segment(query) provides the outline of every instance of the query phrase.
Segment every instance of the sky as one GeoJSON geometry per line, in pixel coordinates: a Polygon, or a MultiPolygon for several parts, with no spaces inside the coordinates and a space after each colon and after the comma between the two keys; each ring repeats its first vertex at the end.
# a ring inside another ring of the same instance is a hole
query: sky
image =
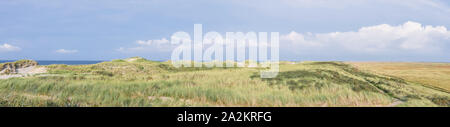
{"type": "Polygon", "coordinates": [[[174,47],[168,44],[173,33],[180,31],[193,33],[194,24],[203,24],[203,32],[216,31],[225,35],[225,32],[280,32],[280,60],[299,61],[311,60],[318,61],[409,61],[432,62],[450,62],[450,2],[441,0],[271,0],[124,0],[0,0],[0,59],[5,60],[30,59],[39,60],[108,60],[139,56],[154,60],[168,60],[174,47]]]}

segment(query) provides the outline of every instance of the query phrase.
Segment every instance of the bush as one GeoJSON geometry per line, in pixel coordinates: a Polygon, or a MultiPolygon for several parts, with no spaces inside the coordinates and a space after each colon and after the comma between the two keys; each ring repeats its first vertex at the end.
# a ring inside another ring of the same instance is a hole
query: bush
{"type": "Polygon", "coordinates": [[[94,71],[94,74],[97,74],[111,77],[115,75],[111,72],[105,71],[94,71]]]}

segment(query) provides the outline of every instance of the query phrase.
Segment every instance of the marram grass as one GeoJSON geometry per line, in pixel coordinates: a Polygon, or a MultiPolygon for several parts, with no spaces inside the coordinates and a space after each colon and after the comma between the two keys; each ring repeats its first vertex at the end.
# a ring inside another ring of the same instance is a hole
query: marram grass
{"type": "Polygon", "coordinates": [[[399,78],[366,72],[340,62],[304,62],[300,63],[280,62],[280,72],[277,78],[269,79],[259,79],[259,68],[175,68],[168,62],[157,62],[138,59],[132,60],[116,60],[90,65],[47,65],[48,73],[24,78],[13,78],[0,80],[0,106],[17,106],[21,107],[42,106],[96,107],[113,106],[139,107],[144,106],[280,106],[450,106],[450,94],[442,91],[425,87],[421,84],[409,82],[399,78]]]}

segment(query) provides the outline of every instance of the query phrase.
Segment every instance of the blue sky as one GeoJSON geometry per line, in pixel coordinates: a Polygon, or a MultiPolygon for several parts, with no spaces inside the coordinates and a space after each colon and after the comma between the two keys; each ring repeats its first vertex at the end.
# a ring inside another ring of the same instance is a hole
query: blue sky
{"type": "Polygon", "coordinates": [[[175,32],[180,31],[193,32],[193,24],[203,24],[203,32],[214,31],[223,33],[240,31],[245,32],[253,31],[260,32],[280,32],[280,60],[332,60],[355,61],[442,61],[449,62],[450,50],[450,5],[448,1],[432,0],[334,0],[219,0],[215,1],[205,0],[75,0],[70,1],[60,0],[1,0],[0,5],[0,59],[71,60],[106,60],[138,56],[154,60],[169,60],[172,47],[161,45],[157,43],[150,44],[138,42],[163,42],[175,32]]]}

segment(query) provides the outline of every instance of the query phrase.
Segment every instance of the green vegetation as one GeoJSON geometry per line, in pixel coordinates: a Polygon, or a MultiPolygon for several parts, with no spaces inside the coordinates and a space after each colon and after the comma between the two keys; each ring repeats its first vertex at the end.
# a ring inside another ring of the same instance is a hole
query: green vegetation
{"type": "Polygon", "coordinates": [[[409,81],[418,83],[426,85],[428,87],[442,91],[447,91],[445,92],[450,93],[450,63],[418,63],[396,62],[350,62],[348,63],[360,69],[376,73],[402,78],[409,81]]]}
{"type": "Polygon", "coordinates": [[[64,65],[47,65],[48,73],[24,78],[11,78],[0,81],[0,106],[115,106],[450,106],[450,93],[429,88],[417,83],[412,83],[403,79],[366,72],[340,62],[305,62],[293,64],[289,62],[280,62],[280,72],[277,78],[269,79],[260,79],[259,72],[263,68],[175,68],[168,62],[160,62],[150,61],[137,57],[90,65],[78,65],[74,66],[64,65]]]}

